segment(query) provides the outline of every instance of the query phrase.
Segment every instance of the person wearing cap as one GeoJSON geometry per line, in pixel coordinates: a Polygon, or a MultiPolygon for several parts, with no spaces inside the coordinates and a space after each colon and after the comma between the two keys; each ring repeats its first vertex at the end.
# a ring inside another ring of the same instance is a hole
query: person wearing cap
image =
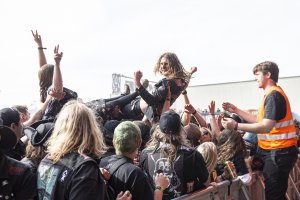
{"type": "Polygon", "coordinates": [[[277,85],[279,74],[279,69],[276,63],[270,61],[266,61],[256,65],[253,69],[253,73],[258,84],[258,87],[264,90],[264,96],[257,116],[251,114],[243,110],[228,102],[224,102],[222,106],[224,110],[235,113],[244,119],[249,123],[239,123],[229,118],[225,118],[222,120],[222,124],[225,128],[239,130],[257,134],[258,144],[257,153],[263,161],[263,171],[265,190],[265,199],[278,199],[282,200],[286,199],[285,195],[288,185],[289,174],[297,160],[298,154],[296,134],[290,104],[287,95],[281,87],[277,85]]]}
{"type": "Polygon", "coordinates": [[[48,141],[48,145],[47,150],[48,154],[40,163],[37,170],[37,179],[38,199],[53,199],[57,200],[62,199],[104,199],[105,191],[105,184],[100,172],[97,161],[101,156],[105,147],[102,136],[93,111],[86,106],[84,104],[74,100],[64,105],[55,122],[55,125],[52,133],[48,141]]]}
{"type": "Polygon", "coordinates": [[[115,128],[121,123],[120,121],[116,120],[108,120],[104,125],[102,131],[104,139],[105,145],[106,143],[107,148],[105,152],[102,156],[102,158],[109,156],[114,155],[116,154],[114,145],[113,144],[113,137],[115,128]]]}
{"type": "Polygon", "coordinates": [[[11,149],[9,149],[3,150],[3,153],[8,156],[17,160],[21,160],[24,157],[25,153],[25,144],[19,139],[22,137],[23,131],[23,126],[21,122],[20,116],[18,111],[11,108],[4,108],[0,110],[0,118],[2,119],[3,123],[3,125],[8,127],[13,131],[16,136],[17,140],[17,144],[11,149]]]}
{"type": "Polygon", "coordinates": [[[53,120],[41,120],[32,124],[28,127],[24,127],[24,131],[23,131],[27,138],[28,138],[29,142],[27,143],[25,157],[20,161],[27,164],[31,166],[33,172],[36,172],[38,166],[41,160],[46,156],[47,142],[48,139],[51,135],[54,127],[54,123],[53,120]]]}
{"type": "Polygon", "coordinates": [[[123,190],[129,190],[132,195],[132,199],[160,199],[162,198],[162,191],[167,187],[168,183],[167,178],[161,174],[156,177],[157,189],[153,191],[153,187],[149,179],[146,175],[138,166],[134,165],[133,161],[136,156],[137,152],[140,147],[142,141],[139,127],[132,122],[128,121],[124,121],[119,124],[115,129],[113,137],[113,144],[116,150],[116,155],[111,156],[103,158],[100,162],[100,166],[108,170],[118,163],[119,166],[111,176],[109,180],[109,184],[112,185],[116,192],[118,193],[123,190]]]}
{"type": "Polygon", "coordinates": [[[153,133],[152,138],[149,144],[142,152],[140,158],[140,166],[148,175],[150,177],[154,178],[157,173],[164,173],[170,180],[170,185],[164,192],[164,199],[171,199],[194,191],[205,187],[209,182],[209,174],[202,156],[199,152],[189,146],[184,135],[180,117],[175,111],[170,110],[170,111],[165,112],[161,115],[159,123],[159,130],[153,133]]]}
{"type": "Polygon", "coordinates": [[[13,130],[10,127],[2,125],[3,121],[7,123],[7,119],[3,120],[0,118],[0,162],[0,199],[11,199],[22,200],[33,199],[36,194],[36,175],[31,171],[29,166],[6,155],[2,152],[13,149],[17,142],[17,137],[13,130]]]}

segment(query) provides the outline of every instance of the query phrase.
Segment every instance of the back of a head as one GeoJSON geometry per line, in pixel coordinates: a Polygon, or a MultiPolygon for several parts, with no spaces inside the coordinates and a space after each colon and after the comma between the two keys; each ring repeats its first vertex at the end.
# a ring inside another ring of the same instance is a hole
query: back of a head
{"type": "Polygon", "coordinates": [[[115,128],[121,123],[120,121],[116,120],[110,120],[106,121],[103,127],[103,134],[106,145],[111,146],[113,146],[113,137],[115,128]]]}
{"type": "Polygon", "coordinates": [[[128,121],[124,121],[119,124],[115,129],[113,139],[113,143],[116,150],[116,154],[132,153],[136,151],[140,147],[142,139],[141,138],[141,133],[139,127],[132,122],[128,121]]]}
{"type": "Polygon", "coordinates": [[[216,145],[212,142],[205,142],[201,144],[200,144],[198,148],[197,147],[197,151],[199,151],[203,157],[206,164],[206,166],[209,172],[213,171],[216,166],[217,162],[217,150],[216,145]]]}
{"type": "Polygon", "coordinates": [[[279,73],[279,69],[277,64],[271,61],[266,61],[261,63],[260,63],[256,65],[253,69],[253,74],[256,74],[258,72],[262,72],[264,75],[268,73],[269,71],[271,74],[271,78],[276,84],[278,81],[279,73]]]}
{"type": "Polygon", "coordinates": [[[175,135],[179,135],[181,130],[181,119],[179,115],[179,114],[172,110],[169,110],[169,111],[162,113],[161,118],[160,116],[159,126],[161,131],[166,134],[175,135]]]}
{"type": "Polygon", "coordinates": [[[143,149],[148,141],[149,141],[151,136],[150,135],[150,127],[147,125],[142,121],[133,121],[133,123],[135,123],[139,128],[141,132],[142,141],[141,148],[143,149]]]}
{"type": "Polygon", "coordinates": [[[194,147],[198,146],[200,144],[201,132],[199,126],[195,125],[197,124],[190,123],[184,127],[184,129],[187,135],[187,138],[194,147]]]}
{"type": "Polygon", "coordinates": [[[47,87],[51,86],[52,82],[54,69],[54,65],[50,64],[46,64],[44,65],[39,69],[38,76],[40,81],[40,85],[46,87],[47,87]]]}
{"type": "Polygon", "coordinates": [[[10,127],[12,123],[17,124],[20,122],[20,117],[19,112],[11,108],[4,108],[0,110],[0,117],[2,121],[2,124],[5,126],[10,127]]]}
{"type": "Polygon", "coordinates": [[[90,156],[100,157],[103,153],[103,149],[105,146],[103,142],[102,134],[97,123],[96,118],[92,110],[82,103],[73,100],[67,103],[62,109],[58,115],[52,135],[49,140],[49,151],[51,155],[60,155],[55,158],[51,157],[55,160],[59,159],[63,155],[72,151],[77,151],[86,154],[90,156]]]}

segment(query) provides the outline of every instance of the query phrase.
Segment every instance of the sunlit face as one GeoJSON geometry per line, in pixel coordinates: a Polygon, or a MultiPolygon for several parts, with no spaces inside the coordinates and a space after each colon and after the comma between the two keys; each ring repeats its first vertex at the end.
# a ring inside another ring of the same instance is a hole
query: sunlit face
{"type": "Polygon", "coordinates": [[[160,71],[161,75],[166,76],[170,75],[170,64],[168,59],[164,57],[162,57],[160,61],[160,71]]]}
{"type": "Polygon", "coordinates": [[[264,75],[263,72],[259,71],[255,73],[255,80],[257,81],[258,85],[259,88],[263,88],[263,90],[266,86],[268,78],[267,77],[268,74],[264,75]]]}
{"type": "Polygon", "coordinates": [[[203,130],[205,131],[202,131],[200,140],[203,144],[203,142],[208,142],[212,141],[212,137],[211,136],[207,130],[203,130]]]}
{"type": "Polygon", "coordinates": [[[28,111],[25,113],[20,113],[21,122],[23,123],[29,120],[30,116],[30,113],[28,111]]]}

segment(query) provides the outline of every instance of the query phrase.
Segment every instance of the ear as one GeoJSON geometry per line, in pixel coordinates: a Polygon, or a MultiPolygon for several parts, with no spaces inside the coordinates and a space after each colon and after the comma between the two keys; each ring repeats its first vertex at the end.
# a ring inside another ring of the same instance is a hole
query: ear
{"type": "Polygon", "coordinates": [[[266,77],[270,79],[271,77],[271,73],[269,72],[268,71],[265,75],[266,77]]]}

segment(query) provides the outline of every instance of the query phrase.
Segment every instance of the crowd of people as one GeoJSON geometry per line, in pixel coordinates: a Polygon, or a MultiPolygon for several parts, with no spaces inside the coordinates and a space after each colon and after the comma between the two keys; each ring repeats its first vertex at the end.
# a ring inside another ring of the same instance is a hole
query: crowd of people
{"type": "Polygon", "coordinates": [[[254,67],[253,72],[259,88],[263,89],[265,93],[258,115],[254,116],[231,103],[225,101],[222,105],[224,111],[217,113],[213,99],[208,107],[210,123],[206,122],[188,98],[188,87],[192,74],[198,70],[193,66],[189,71],[184,68],[176,54],[167,52],[159,56],[153,71],[163,77],[154,87],[154,91],[148,92],[146,84],[142,83],[143,72],[139,71],[134,72],[133,77],[137,90],[133,92],[127,91],[119,96],[107,99],[100,98],[86,103],[78,99],[77,92],[63,86],[63,78],[60,68],[60,61],[64,57],[57,44],[54,49],[54,65],[47,62],[41,37],[36,30],[31,32],[37,45],[39,63],[40,107],[35,113],[29,113],[25,105],[14,105],[10,108],[0,108],[0,199],[117,199],[121,200],[134,199],[170,199],[204,189],[211,184],[234,179],[242,175],[245,184],[251,184],[251,170],[262,170],[264,178],[266,199],[285,199],[289,172],[293,167],[297,159],[298,152],[296,135],[300,124],[294,123],[288,99],[281,87],[277,85],[279,70],[277,64],[269,61],[260,63],[254,67]],[[180,95],[183,95],[184,103],[182,113],[170,108],[180,95]]]}

